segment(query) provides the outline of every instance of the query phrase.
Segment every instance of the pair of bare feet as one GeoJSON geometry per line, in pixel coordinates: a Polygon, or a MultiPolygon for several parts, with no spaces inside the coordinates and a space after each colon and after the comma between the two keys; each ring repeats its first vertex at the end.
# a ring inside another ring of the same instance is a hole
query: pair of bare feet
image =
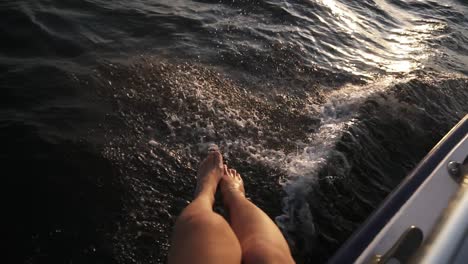
{"type": "Polygon", "coordinates": [[[195,193],[195,199],[184,209],[176,222],[171,250],[169,257],[169,263],[257,263],[294,263],[288,245],[281,232],[272,220],[262,210],[246,199],[243,180],[237,171],[229,168],[223,163],[223,159],[219,151],[213,149],[200,165],[197,178],[197,189],[195,193]],[[212,210],[218,185],[222,193],[224,205],[229,213],[229,222],[212,210]]]}
{"type": "Polygon", "coordinates": [[[208,155],[205,160],[201,162],[197,177],[197,188],[195,194],[196,197],[202,194],[207,194],[213,197],[219,184],[225,205],[229,205],[231,199],[240,195],[245,197],[245,193],[243,181],[240,175],[236,170],[228,168],[223,162],[223,158],[219,151],[215,150],[210,150],[208,155]]]}

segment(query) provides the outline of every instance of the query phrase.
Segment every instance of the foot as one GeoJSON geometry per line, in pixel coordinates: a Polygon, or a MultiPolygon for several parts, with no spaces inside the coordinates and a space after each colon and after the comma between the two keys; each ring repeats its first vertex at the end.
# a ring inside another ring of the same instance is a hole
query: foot
{"type": "Polygon", "coordinates": [[[219,151],[215,150],[211,150],[206,158],[200,165],[197,175],[197,185],[195,193],[195,197],[196,197],[202,194],[207,194],[213,196],[216,192],[217,186],[223,175],[223,160],[222,156],[219,151]]]}
{"type": "Polygon", "coordinates": [[[237,171],[233,169],[229,169],[225,164],[224,167],[224,173],[220,185],[221,191],[223,196],[223,200],[225,205],[229,206],[229,205],[233,199],[241,197],[245,197],[245,191],[243,181],[240,175],[237,171]]]}

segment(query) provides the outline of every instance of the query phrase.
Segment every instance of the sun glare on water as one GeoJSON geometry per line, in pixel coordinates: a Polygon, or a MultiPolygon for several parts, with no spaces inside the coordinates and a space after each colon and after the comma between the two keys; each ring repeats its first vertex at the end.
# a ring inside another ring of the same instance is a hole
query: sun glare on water
{"type": "Polygon", "coordinates": [[[342,68],[354,74],[371,77],[372,73],[365,71],[360,67],[355,66],[356,62],[361,63],[388,73],[407,73],[423,67],[423,62],[427,60],[431,55],[427,46],[427,40],[433,37],[435,32],[443,28],[444,24],[439,21],[425,21],[425,20],[398,8],[390,5],[383,0],[376,1],[377,6],[391,15],[398,23],[398,27],[392,27],[381,25],[381,30],[367,22],[370,19],[352,10],[353,7],[337,0],[319,0],[323,6],[329,9],[332,15],[336,17],[337,23],[333,26],[338,26],[345,32],[350,34],[357,45],[348,47],[347,52],[349,55],[348,64],[342,68]],[[365,36],[365,39],[357,35],[365,36]]]}

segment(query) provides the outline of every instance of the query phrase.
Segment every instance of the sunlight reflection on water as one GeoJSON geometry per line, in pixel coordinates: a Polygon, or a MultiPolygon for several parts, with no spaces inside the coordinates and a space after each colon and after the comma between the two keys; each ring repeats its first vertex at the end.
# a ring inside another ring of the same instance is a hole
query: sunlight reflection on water
{"type": "Polygon", "coordinates": [[[336,0],[320,0],[321,4],[328,8],[332,15],[337,18],[334,25],[339,27],[352,36],[356,36],[355,40],[359,45],[344,48],[334,47],[340,54],[347,58],[347,62],[341,65],[340,69],[345,70],[354,74],[368,77],[372,77],[373,73],[366,70],[356,64],[363,64],[377,68],[387,73],[407,73],[423,67],[424,63],[430,56],[429,47],[427,47],[427,40],[435,36],[435,32],[444,28],[445,26],[442,22],[436,21],[427,21],[414,15],[410,15],[406,12],[388,4],[384,1],[376,1],[376,5],[381,9],[387,12],[398,21],[398,27],[394,28],[390,28],[380,25],[381,29],[369,25],[366,17],[353,11],[352,8],[341,2],[336,0]],[[358,35],[367,37],[367,40],[359,37],[358,35]]]}

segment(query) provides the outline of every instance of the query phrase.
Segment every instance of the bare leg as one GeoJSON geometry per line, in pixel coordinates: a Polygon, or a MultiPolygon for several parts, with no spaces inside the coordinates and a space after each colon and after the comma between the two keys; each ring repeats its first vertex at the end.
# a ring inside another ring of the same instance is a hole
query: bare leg
{"type": "Polygon", "coordinates": [[[212,151],[202,163],[199,170],[197,188],[194,201],[183,210],[176,223],[173,236],[171,249],[169,253],[168,263],[172,264],[183,263],[241,263],[241,250],[240,245],[235,235],[229,225],[223,217],[213,212],[212,208],[214,201],[214,196],[218,184],[223,174],[223,162],[221,154],[216,151],[212,151]]]}
{"type": "Polygon", "coordinates": [[[242,179],[236,171],[225,166],[223,178],[220,183],[224,202],[229,211],[231,226],[240,242],[242,250],[242,261],[247,264],[252,263],[258,264],[267,263],[282,263],[280,264],[294,263],[287,243],[281,232],[272,220],[260,209],[251,202],[245,198],[245,193],[242,179]]]}

